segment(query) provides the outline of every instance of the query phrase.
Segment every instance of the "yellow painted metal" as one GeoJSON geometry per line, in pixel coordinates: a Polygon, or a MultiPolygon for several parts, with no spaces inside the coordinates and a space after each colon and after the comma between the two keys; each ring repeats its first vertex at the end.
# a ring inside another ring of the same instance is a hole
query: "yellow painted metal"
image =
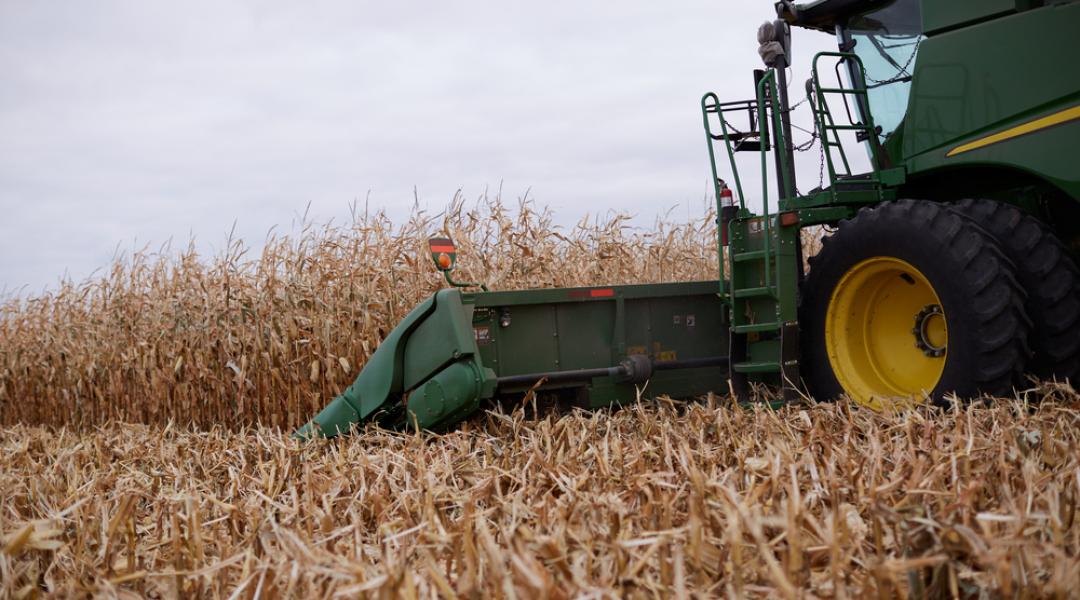
{"type": "Polygon", "coordinates": [[[830,299],[825,320],[826,348],[833,371],[844,390],[855,402],[878,410],[887,405],[919,403],[937,385],[946,364],[948,335],[947,320],[943,312],[926,310],[932,307],[940,308],[940,300],[926,277],[912,265],[897,258],[881,256],[862,261],[854,266],[841,278],[830,299]]]}
{"type": "Polygon", "coordinates": [[[1080,106],[1075,106],[1050,115],[1027,122],[1022,124],[956,147],[949,151],[945,156],[950,157],[1010,139],[1028,134],[1073,120],[1080,119],[1080,106]]]}

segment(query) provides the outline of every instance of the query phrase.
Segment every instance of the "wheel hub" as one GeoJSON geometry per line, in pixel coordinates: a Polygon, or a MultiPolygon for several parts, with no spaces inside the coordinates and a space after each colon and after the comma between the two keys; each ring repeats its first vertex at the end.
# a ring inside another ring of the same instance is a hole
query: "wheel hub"
{"type": "Polygon", "coordinates": [[[915,316],[915,325],[912,330],[915,340],[915,344],[926,356],[934,358],[944,356],[946,351],[945,324],[943,312],[939,304],[928,304],[915,316]]]}

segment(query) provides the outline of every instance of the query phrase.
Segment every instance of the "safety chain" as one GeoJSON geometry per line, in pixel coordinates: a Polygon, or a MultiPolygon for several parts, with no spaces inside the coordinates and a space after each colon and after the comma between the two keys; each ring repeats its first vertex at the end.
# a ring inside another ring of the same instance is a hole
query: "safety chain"
{"type": "Polygon", "coordinates": [[[908,58],[906,62],[893,77],[885,80],[877,80],[871,77],[864,71],[864,78],[872,83],[879,85],[886,85],[900,81],[906,78],[913,77],[908,70],[918,53],[919,47],[921,46],[922,38],[915,42],[915,47],[908,58]]]}
{"type": "Polygon", "coordinates": [[[797,108],[809,101],[809,97],[806,97],[801,100],[795,104],[790,106],[787,110],[783,111],[785,113],[789,113],[793,111],[797,108]]]}
{"type": "Polygon", "coordinates": [[[729,129],[733,132],[738,135],[743,135],[743,132],[737,128],[729,122],[721,115],[720,116],[721,119],[728,129],[729,129]]]}
{"type": "Polygon", "coordinates": [[[819,145],[820,151],[819,178],[819,182],[818,189],[823,189],[824,176],[824,172],[826,159],[825,155],[826,149],[826,145],[823,143],[819,145]]]}
{"type": "MultiPolygon", "coordinates": [[[[793,145],[793,150],[799,152],[805,152],[809,151],[817,144],[820,150],[819,183],[818,187],[821,188],[823,184],[824,162],[825,164],[824,149],[824,145],[819,143],[820,137],[817,128],[817,123],[815,118],[813,131],[791,124],[792,127],[806,133],[810,134],[810,138],[801,144],[793,145]]],[[[724,117],[718,113],[718,115],[728,129],[736,135],[744,135],[744,132],[732,124],[724,117]]],[[[805,104],[811,100],[809,95],[782,112],[785,114],[790,114],[796,109],[805,104]]]]}

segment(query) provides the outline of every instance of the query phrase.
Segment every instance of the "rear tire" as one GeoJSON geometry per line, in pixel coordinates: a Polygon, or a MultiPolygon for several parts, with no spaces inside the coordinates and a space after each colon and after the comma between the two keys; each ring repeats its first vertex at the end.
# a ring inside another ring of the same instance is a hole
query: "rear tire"
{"type": "Polygon", "coordinates": [[[1029,354],[1027,343],[1030,325],[1024,312],[1024,294],[1014,276],[1012,266],[989,234],[941,204],[925,201],[903,200],[860,210],[854,218],[840,223],[837,233],[824,239],[821,251],[810,260],[810,269],[802,289],[800,307],[803,347],[803,371],[812,394],[820,400],[831,400],[846,394],[858,403],[879,409],[884,399],[902,397],[940,401],[950,392],[967,399],[982,394],[1007,395],[1022,375],[1029,354]]]}
{"type": "Polygon", "coordinates": [[[951,205],[953,209],[976,223],[994,237],[1005,254],[1014,264],[1018,281],[1028,295],[1025,307],[1033,326],[1029,342],[1033,353],[1029,371],[1037,377],[1071,381],[1074,386],[1080,385],[1080,270],[1063,243],[1044,223],[1011,205],[990,200],[969,199],[951,205]]]}

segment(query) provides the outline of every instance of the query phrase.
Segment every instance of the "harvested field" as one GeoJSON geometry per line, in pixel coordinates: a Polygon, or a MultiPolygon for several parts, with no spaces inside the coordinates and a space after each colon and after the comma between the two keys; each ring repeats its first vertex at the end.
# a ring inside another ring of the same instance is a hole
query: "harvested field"
{"type": "Polygon", "coordinates": [[[529,421],[521,414],[487,414],[444,436],[412,436],[369,430],[351,438],[298,446],[273,429],[187,433],[179,429],[110,424],[84,434],[21,425],[0,431],[0,530],[5,532],[0,559],[0,597],[23,597],[41,591],[64,597],[87,595],[174,597],[419,597],[724,596],[737,597],[1075,597],[1080,586],[1080,524],[1076,523],[1080,478],[1080,398],[1068,389],[1045,387],[1024,400],[1003,400],[951,410],[926,408],[897,414],[879,414],[835,404],[788,408],[778,412],[732,408],[716,397],[695,404],[645,403],[622,411],[572,414],[529,421]]]}

